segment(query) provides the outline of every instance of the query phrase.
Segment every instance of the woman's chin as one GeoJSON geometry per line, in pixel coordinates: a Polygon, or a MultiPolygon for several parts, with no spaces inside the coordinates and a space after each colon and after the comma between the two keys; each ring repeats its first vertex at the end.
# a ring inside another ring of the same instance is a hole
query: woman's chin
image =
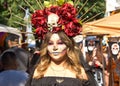
{"type": "Polygon", "coordinates": [[[52,56],[52,59],[57,62],[63,61],[64,59],[64,57],[59,55],[55,56],[52,56]]]}

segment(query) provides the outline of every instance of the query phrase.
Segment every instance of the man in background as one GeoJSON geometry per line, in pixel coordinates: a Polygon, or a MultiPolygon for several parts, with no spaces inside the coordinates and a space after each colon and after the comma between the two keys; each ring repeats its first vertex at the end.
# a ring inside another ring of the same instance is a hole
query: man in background
{"type": "Polygon", "coordinates": [[[6,51],[12,51],[16,54],[17,58],[17,59],[19,66],[17,69],[20,70],[27,71],[29,66],[29,52],[24,49],[20,47],[19,46],[19,36],[14,34],[10,34],[6,37],[5,41],[5,45],[6,51]]]}
{"type": "Polygon", "coordinates": [[[17,61],[17,57],[14,52],[10,51],[5,51],[1,56],[1,62],[3,66],[3,70],[4,71],[0,72],[0,86],[24,86],[26,82],[26,81],[28,78],[28,73],[27,73],[24,71],[17,70],[17,67],[19,67],[19,65],[17,61]]]}

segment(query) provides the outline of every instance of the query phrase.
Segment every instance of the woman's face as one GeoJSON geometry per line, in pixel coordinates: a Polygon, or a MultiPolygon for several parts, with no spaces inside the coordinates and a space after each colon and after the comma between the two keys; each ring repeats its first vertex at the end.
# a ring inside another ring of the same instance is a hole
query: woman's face
{"type": "Polygon", "coordinates": [[[65,44],[63,43],[58,34],[54,33],[51,37],[50,39],[47,47],[48,53],[51,57],[52,60],[56,61],[60,61],[66,59],[64,57],[66,54],[67,48],[65,44]]]}

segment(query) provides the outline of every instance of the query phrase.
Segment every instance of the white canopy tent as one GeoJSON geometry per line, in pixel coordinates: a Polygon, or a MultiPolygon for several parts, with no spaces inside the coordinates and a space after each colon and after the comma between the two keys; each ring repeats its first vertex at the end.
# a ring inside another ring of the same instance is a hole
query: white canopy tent
{"type": "Polygon", "coordinates": [[[21,45],[22,36],[21,31],[16,28],[11,27],[1,24],[0,25],[0,46],[3,46],[4,45],[4,41],[5,39],[8,35],[9,34],[14,34],[19,36],[19,42],[21,45]]]}
{"type": "Polygon", "coordinates": [[[0,32],[12,33],[13,34],[20,36],[21,39],[22,37],[20,30],[19,30],[16,28],[11,27],[1,24],[0,25],[0,32]]]}

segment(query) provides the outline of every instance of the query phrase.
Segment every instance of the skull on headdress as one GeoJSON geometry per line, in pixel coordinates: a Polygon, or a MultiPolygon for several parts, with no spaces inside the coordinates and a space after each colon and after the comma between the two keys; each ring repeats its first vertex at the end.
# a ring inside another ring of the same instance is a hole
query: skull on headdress
{"type": "Polygon", "coordinates": [[[50,30],[52,30],[53,27],[57,27],[59,25],[57,23],[59,19],[58,15],[57,15],[53,13],[52,12],[49,16],[48,14],[48,20],[47,24],[50,30]]]}

